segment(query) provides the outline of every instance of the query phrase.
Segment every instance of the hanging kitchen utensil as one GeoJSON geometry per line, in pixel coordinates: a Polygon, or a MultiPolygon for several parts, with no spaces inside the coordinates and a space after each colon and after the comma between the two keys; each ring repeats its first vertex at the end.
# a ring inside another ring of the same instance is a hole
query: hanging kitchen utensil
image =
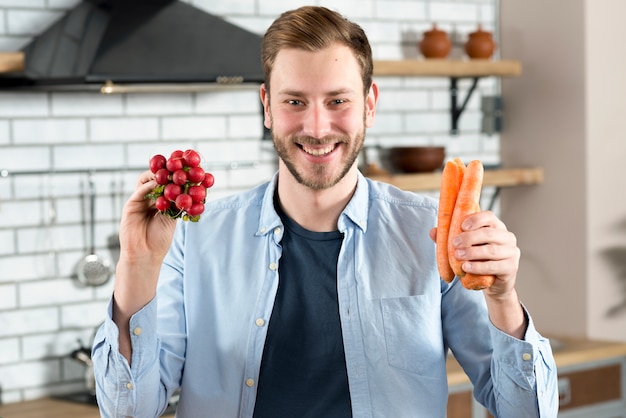
{"type": "Polygon", "coordinates": [[[90,173],[88,182],[89,208],[90,215],[89,224],[90,231],[89,236],[90,243],[89,252],[77,265],[77,277],[80,283],[90,286],[98,286],[102,285],[108,281],[112,273],[109,262],[98,255],[95,251],[95,198],[96,200],[95,184],[92,176],[90,173]]]}
{"type": "Polygon", "coordinates": [[[51,175],[47,175],[47,182],[41,182],[40,186],[41,190],[41,205],[42,216],[40,230],[37,239],[37,250],[41,255],[41,260],[36,263],[39,273],[44,277],[56,275],[57,259],[57,245],[55,237],[56,233],[55,231],[57,218],[56,209],[56,199],[53,192],[53,184],[51,175]]]}
{"type": "Polygon", "coordinates": [[[111,259],[114,267],[116,265],[119,259],[120,251],[120,246],[118,226],[120,221],[118,217],[119,205],[122,198],[121,194],[123,192],[123,184],[121,179],[119,182],[119,188],[122,192],[118,191],[118,183],[114,180],[111,181],[111,193],[110,197],[112,206],[112,214],[115,228],[113,232],[107,239],[107,246],[111,255],[111,259]],[[118,197],[120,198],[118,203],[118,197]]]}

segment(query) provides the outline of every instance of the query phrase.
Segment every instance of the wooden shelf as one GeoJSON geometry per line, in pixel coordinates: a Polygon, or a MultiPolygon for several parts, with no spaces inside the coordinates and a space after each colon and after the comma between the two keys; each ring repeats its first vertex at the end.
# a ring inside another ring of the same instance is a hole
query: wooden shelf
{"type": "Polygon", "coordinates": [[[426,59],[425,59],[409,59],[405,60],[375,60],[373,72],[375,76],[418,76],[453,77],[519,76],[521,73],[521,62],[512,60],[481,60],[477,59],[471,60],[426,59]]]}
{"type": "Polygon", "coordinates": [[[450,89],[451,107],[450,111],[451,119],[451,135],[459,134],[458,125],[459,119],[480,78],[490,76],[504,77],[509,76],[517,76],[521,74],[521,65],[520,61],[481,59],[453,60],[442,59],[409,59],[405,60],[374,60],[373,76],[409,76],[432,77],[448,77],[450,81],[450,89]],[[458,82],[459,78],[472,78],[473,82],[463,101],[459,103],[458,90],[458,82]]]}
{"type": "Polygon", "coordinates": [[[0,52],[0,73],[4,73],[19,72],[24,70],[24,61],[25,57],[23,52],[0,52]]]}
{"type": "MultiPolygon", "coordinates": [[[[500,169],[493,169],[485,170],[483,186],[510,187],[515,186],[539,184],[543,182],[543,169],[538,167],[530,167],[528,168],[500,169]]],[[[441,181],[441,171],[430,173],[404,174],[388,174],[368,175],[369,178],[388,183],[405,190],[414,191],[420,191],[439,190],[441,181]]]]}

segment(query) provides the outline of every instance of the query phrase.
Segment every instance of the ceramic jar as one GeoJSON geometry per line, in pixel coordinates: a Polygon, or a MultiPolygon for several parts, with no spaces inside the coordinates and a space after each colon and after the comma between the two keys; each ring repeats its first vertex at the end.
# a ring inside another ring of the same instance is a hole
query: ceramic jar
{"type": "Polygon", "coordinates": [[[435,23],[431,30],[424,32],[423,38],[418,45],[420,51],[425,58],[446,58],[450,52],[452,47],[452,44],[446,32],[438,29],[435,23]]]}
{"type": "Polygon", "coordinates": [[[468,40],[465,44],[465,51],[468,56],[473,59],[486,59],[491,58],[495,49],[496,45],[490,32],[483,31],[481,26],[479,25],[477,30],[469,34],[468,40]]]}

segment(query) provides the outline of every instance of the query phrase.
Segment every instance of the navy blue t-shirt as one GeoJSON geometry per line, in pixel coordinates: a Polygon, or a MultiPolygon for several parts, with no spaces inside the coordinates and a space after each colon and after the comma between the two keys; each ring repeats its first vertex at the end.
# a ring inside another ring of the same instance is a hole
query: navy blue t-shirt
{"type": "Polygon", "coordinates": [[[254,416],[256,418],[320,418],[342,418],[351,417],[351,408],[337,297],[337,262],[343,236],[339,231],[327,232],[312,232],[301,227],[283,213],[275,204],[285,226],[282,242],[283,251],[279,264],[279,283],[276,299],[268,326],[268,333],[263,353],[254,416]]]}

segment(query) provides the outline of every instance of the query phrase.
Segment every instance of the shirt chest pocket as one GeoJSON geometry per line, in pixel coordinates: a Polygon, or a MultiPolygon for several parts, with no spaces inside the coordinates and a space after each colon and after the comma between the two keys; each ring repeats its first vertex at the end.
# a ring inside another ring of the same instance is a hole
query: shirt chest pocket
{"type": "Polygon", "coordinates": [[[440,301],[424,295],[411,296],[394,298],[385,298],[380,300],[381,304],[384,331],[388,362],[390,366],[427,377],[438,378],[441,372],[437,366],[445,361],[445,354],[443,346],[440,305],[440,301]]]}

